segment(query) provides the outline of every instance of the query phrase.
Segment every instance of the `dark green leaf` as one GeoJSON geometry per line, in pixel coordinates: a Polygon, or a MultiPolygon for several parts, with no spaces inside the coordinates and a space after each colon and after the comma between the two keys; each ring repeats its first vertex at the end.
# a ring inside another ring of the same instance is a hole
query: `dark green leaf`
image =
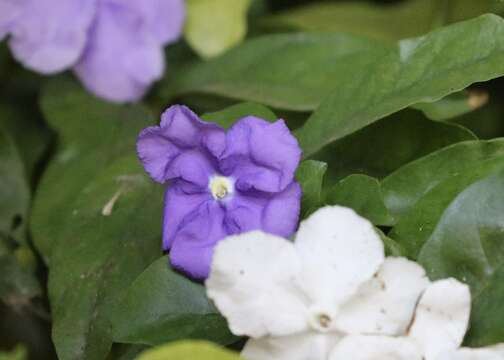
{"type": "Polygon", "coordinates": [[[355,174],[349,176],[330,188],[325,197],[325,203],[331,205],[339,205],[349,207],[353,209],[360,215],[366,218],[376,225],[391,225],[395,222],[385,206],[380,183],[377,179],[364,175],[355,174]]]}
{"type": "Polygon", "coordinates": [[[311,160],[307,160],[300,163],[296,173],[296,179],[300,184],[303,191],[301,218],[303,218],[312,210],[314,210],[321,205],[322,201],[321,195],[324,176],[327,169],[327,164],[323,162],[311,160]]]}
{"type": "Polygon", "coordinates": [[[122,342],[156,345],[175,340],[186,339],[205,339],[224,344],[232,343],[236,338],[230,334],[225,320],[217,311],[207,298],[204,286],[194,283],[185,277],[173,271],[169,266],[167,256],[159,259],[143,272],[121,296],[120,300],[109,312],[115,341],[122,342]]]}
{"type": "Polygon", "coordinates": [[[347,1],[334,3],[328,2],[320,2],[290,9],[282,13],[274,15],[264,21],[265,26],[274,28],[281,27],[291,28],[302,31],[327,32],[341,32],[357,34],[379,39],[391,41],[420,35],[429,31],[435,24],[435,12],[440,9],[439,0],[414,0],[401,2],[396,5],[389,5],[385,6],[368,2],[351,2],[347,1]]]}
{"type": "Polygon", "coordinates": [[[420,110],[430,119],[440,121],[451,119],[468,113],[477,109],[485,105],[488,101],[488,93],[479,91],[463,91],[465,92],[454,93],[438,101],[429,103],[420,103],[413,105],[413,108],[420,110]]]}
{"type": "Polygon", "coordinates": [[[502,277],[504,265],[504,191],[504,171],[485,178],[474,183],[458,194],[445,209],[432,232],[422,247],[417,260],[426,268],[430,277],[435,279],[450,277],[454,277],[469,284],[472,290],[473,298],[472,330],[469,336],[470,343],[474,345],[487,345],[504,341],[504,333],[502,329],[502,322],[504,314],[498,306],[504,302],[504,292],[502,286],[502,277]]]}
{"type": "Polygon", "coordinates": [[[50,82],[44,93],[42,104],[44,114],[51,126],[59,134],[59,148],[43,178],[35,200],[32,223],[34,241],[48,262],[49,268],[49,293],[53,324],[52,335],[60,360],[104,359],[110,349],[112,342],[109,323],[104,309],[114,301],[116,295],[131,283],[160,254],[162,188],[153,184],[144,173],[135,155],[135,143],[138,132],[153,121],[152,115],[140,106],[117,106],[100,101],[88,95],[75,83],[62,79],[57,79],[50,82]]]}
{"type": "MultiPolygon", "coordinates": [[[[467,141],[447,147],[409,164],[403,167],[383,180],[382,186],[387,207],[396,218],[408,213],[417,202],[432,189],[451,178],[460,178],[462,182],[467,179],[463,174],[467,171],[476,170],[480,166],[495,159],[498,163],[504,158],[504,138],[490,141],[467,141]]],[[[442,200],[434,198],[434,202],[442,200]]]]}
{"type": "Polygon", "coordinates": [[[271,122],[276,121],[278,118],[271,110],[266,107],[259,104],[251,103],[241,103],[229,107],[223,110],[216,112],[204,114],[202,117],[203,120],[216,123],[226,129],[230,128],[235,123],[240,119],[247,116],[255,116],[271,122]]]}
{"type": "Polygon", "coordinates": [[[378,178],[383,178],[407,163],[454,143],[475,139],[474,135],[463,127],[427,120],[420,112],[412,110],[405,110],[377,122],[329,146],[317,154],[317,159],[328,163],[329,167],[326,176],[326,184],[332,185],[346,176],[356,173],[361,173],[378,178]]]}
{"type": "Polygon", "coordinates": [[[389,48],[375,42],[349,35],[337,34],[286,34],[266,36],[249,41],[216,59],[195,65],[179,71],[178,75],[173,78],[168,78],[164,84],[163,92],[166,97],[191,93],[207,93],[256,102],[277,108],[293,110],[312,110],[319,105],[323,97],[342,84],[340,80],[342,75],[359,71],[365,72],[365,68],[385,54],[389,48]]]}
{"type": "MultiPolygon", "coordinates": [[[[494,270],[492,275],[487,278],[487,285],[478,296],[474,297],[471,315],[471,326],[466,338],[466,343],[471,346],[476,347],[486,346],[501,343],[504,339],[504,328],[502,325],[504,322],[504,313],[502,306],[504,299],[504,266],[502,264],[494,270]]],[[[502,242],[498,245],[502,250],[502,242]]]]}
{"type": "Polygon", "coordinates": [[[24,241],[28,210],[30,198],[29,188],[25,176],[25,168],[17,148],[11,136],[0,125],[0,236],[7,237],[13,237],[20,242],[24,241]]]}
{"type": "Polygon", "coordinates": [[[397,47],[381,57],[364,71],[348,71],[338,75],[338,89],[326,99],[297,134],[305,155],[309,157],[326,145],[342,138],[370,124],[387,115],[420,102],[432,102],[465,88],[472,83],[495,78],[504,75],[504,19],[494,15],[485,15],[478,18],[456,24],[437,30],[423,37],[400,41],[397,47]]]}

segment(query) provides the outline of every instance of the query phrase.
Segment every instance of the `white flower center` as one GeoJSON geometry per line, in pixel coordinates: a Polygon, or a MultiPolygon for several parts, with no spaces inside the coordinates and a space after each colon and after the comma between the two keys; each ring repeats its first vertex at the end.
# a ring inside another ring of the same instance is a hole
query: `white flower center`
{"type": "Polygon", "coordinates": [[[310,312],[309,319],[309,323],[312,328],[313,329],[319,332],[327,332],[331,330],[331,326],[333,321],[333,315],[326,311],[322,311],[319,309],[314,309],[310,312]]]}
{"type": "Polygon", "coordinates": [[[234,185],[232,179],[227,177],[219,176],[212,176],[209,181],[209,188],[211,193],[215,200],[223,200],[234,192],[234,185]]]}

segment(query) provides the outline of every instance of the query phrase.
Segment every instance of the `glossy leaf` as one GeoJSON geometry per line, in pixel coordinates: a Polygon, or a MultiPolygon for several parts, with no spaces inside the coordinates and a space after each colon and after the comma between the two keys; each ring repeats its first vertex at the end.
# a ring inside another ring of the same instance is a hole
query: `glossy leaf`
{"type": "Polygon", "coordinates": [[[447,120],[466,114],[483,106],[488,102],[489,95],[485,92],[473,90],[474,91],[466,91],[453,94],[446,97],[438,101],[429,103],[419,103],[414,105],[413,108],[420,110],[430,119],[438,121],[442,121],[447,120]]]}
{"type": "Polygon", "coordinates": [[[193,93],[206,93],[259,103],[277,108],[292,110],[312,110],[317,107],[325,96],[341,85],[340,79],[342,74],[363,71],[375,61],[386,53],[389,48],[377,42],[349,35],[339,34],[285,34],[281,35],[270,35],[248,41],[218,58],[205,62],[201,62],[180,71],[172,78],[167,78],[163,85],[163,97],[193,93]]]}
{"type": "Polygon", "coordinates": [[[216,123],[226,129],[230,128],[235,123],[240,119],[247,116],[255,116],[271,122],[276,121],[278,118],[271,110],[266,107],[259,104],[251,103],[241,103],[226,108],[223,110],[217,112],[209,113],[202,115],[203,120],[216,123]]]}
{"type": "Polygon", "coordinates": [[[34,241],[48,262],[49,270],[49,295],[53,324],[52,333],[59,359],[103,359],[109,351],[112,343],[109,323],[104,309],[114,300],[116,295],[132,282],[160,253],[162,188],[153,184],[145,174],[136,158],[135,149],[136,138],[140,129],[153,122],[153,116],[140,106],[120,106],[104,103],[88,95],[77,85],[70,81],[59,79],[50,82],[45,90],[42,102],[43,113],[51,126],[59,134],[59,148],[43,178],[37,194],[32,222],[34,241]]]}
{"type": "Polygon", "coordinates": [[[218,55],[241,42],[246,35],[247,27],[247,13],[252,0],[187,0],[187,16],[184,33],[186,39],[193,49],[199,54],[204,57],[213,57],[218,55]]]}
{"type": "Polygon", "coordinates": [[[272,16],[264,21],[265,26],[274,28],[283,27],[301,31],[326,32],[341,32],[357,34],[388,41],[392,41],[420,35],[429,31],[435,24],[435,12],[440,10],[439,1],[433,0],[412,0],[400,2],[396,5],[382,5],[365,2],[351,2],[347,1],[334,3],[328,2],[318,2],[299,7],[292,8],[286,11],[272,16]]]}
{"type": "Polygon", "coordinates": [[[407,214],[423,196],[440,184],[452,178],[461,177],[464,181],[464,172],[477,168],[480,164],[494,160],[498,163],[504,156],[504,138],[490,141],[469,141],[456,144],[440,150],[405,166],[384,179],[382,184],[387,208],[397,217],[407,214]]]}
{"type": "Polygon", "coordinates": [[[432,121],[425,118],[420,112],[407,109],[377,122],[327,147],[316,155],[317,159],[328,163],[328,171],[326,175],[326,184],[330,186],[345,177],[356,173],[360,173],[381,179],[410,162],[449,145],[466,140],[474,140],[475,136],[468,130],[460,126],[432,121]]]}
{"type": "Polygon", "coordinates": [[[211,343],[195,341],[185,341],[157,347],[145,352],[139,356],[138,360],[167,360],[171,359],[175,360],[237,360],[242,359],[237,353],[221,348],[211,343]]]}
{"type": "Polygon", "coordinates": [[[109,316],[111,320],[114,340],[118,342],[122,342],[152,345],[157,345],[170,341],[185,339],[204,339],[225,344],[231,343],[237,339],[230,334],[225,320],[207,298],[204,286],[193,282],[182,275],[178,274],[169,267],[168,257],[162,257],[149,266],[131,285],[121,296],[119,301],[109,310],[109,316]]]}
{"type": "Polygon", "coordinates": [[[300,163],[296,173],[296,180],[300,183],[303,193],[301,208],[301,218],[304,218],[309,213],[322,205],[322,187],[325,173],[327,169],[327,164],[323,162],[311,160],[307,160],[300,163]]]}
{"type": "Polygon", "coordinates": [[[494,15],[485,15],[475,19],[455,24],[435,31],[423,37],[400,41],[395,49],[382,56],[364,71],[350,71],[340,74],[338,89],[326,99],[297,134],[306,157],[313,155],[323,147],[350,134],[372,123],[385,116],[417,103],[436,101],[452,93],[462,90],[472,83],[495,78],[504,75],[504,19],[494,15]]]}
{"type": "Polygon", "coordinates": [[[329,189],[325,197],[325,203],[332,205],[339,205],[349,207],[353,209],[360,215],[366,218],[376,225],[392,225],[395,221],[389,212],[385,205],[380,183],[377,179],[364,175],[355,174],[345,178],[329,189]]]}
{"type": "Polygon", "coordinates": [[[504,333],[502,329],[502,323],[504,312],[497,306],[504,301],[504,291],[502,291],[502,269],[504,269],[504,221],[502,215],[504,211],[504,172],[501,171],[474,183],[458,194],[445,209],[431,234],[422,247],[417,259],[427,270],[431,278],[439,278],[454,277],[470,284],[473,296],[473,309],[471,331],[468,339],[472,345],[488,345],[504,341],[504,333]]]}

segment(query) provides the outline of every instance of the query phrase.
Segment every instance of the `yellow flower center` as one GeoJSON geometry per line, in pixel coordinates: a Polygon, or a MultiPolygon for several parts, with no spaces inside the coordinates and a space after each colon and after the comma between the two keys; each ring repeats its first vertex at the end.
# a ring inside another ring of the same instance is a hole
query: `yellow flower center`
{"type": "Polygon", "coordinates": [[[222,200],[224,199],[233,192],[233,183],[229,178],[221,176],[215,176],[210,179],[209,188],[215,200],[222,200]]]}

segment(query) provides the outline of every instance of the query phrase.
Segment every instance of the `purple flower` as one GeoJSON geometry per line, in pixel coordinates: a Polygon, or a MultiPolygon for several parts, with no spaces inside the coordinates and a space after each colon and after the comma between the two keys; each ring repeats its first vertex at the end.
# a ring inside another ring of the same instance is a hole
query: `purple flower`
{"type": "Polygon", "coordinates": [[[163,248],[170,251],[170,258],[173,266],[195,278],[202,279],[208,276],[213,250],[217,242],[228,235],[257,230],[288,237],[295,231],[299,217],[301,189],[298,183],[294,181],[294,174],[300,160],[301,149],[282,119],[273,123],[251,116],[240,119],[227,133],[217,125],[203,121],[185,106],[172,106],[163,114],[160,126],[146,128],[140,133],[137,145],[138,155],[146,170],[155,181],[169,184],[165,194],[165,208],[163,230],[163,248]]]}
{"type": "Polygon", "coordinates": [[[77,76],[89,90],[98,96],[113,101],[121,102],[137,100],[144,94],[150,85],[161,77],[164,70],[163,46],[174,41],[180,36],[183,24],[185,11],[183,0],[0,0],[0,39],[9,35],[9,45],[15,58],[28,68],[44,74],[51,74],[72,68],[77,76]]]}

